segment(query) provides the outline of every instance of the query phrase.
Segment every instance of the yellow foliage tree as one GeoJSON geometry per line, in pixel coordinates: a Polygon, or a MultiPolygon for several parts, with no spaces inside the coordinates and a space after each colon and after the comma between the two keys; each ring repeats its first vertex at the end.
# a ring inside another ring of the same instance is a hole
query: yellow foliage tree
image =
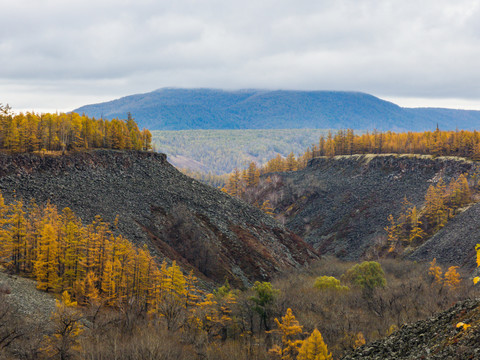
{"type": "Polygon", "coordinates": [[[269,215],[274,215],[273,210],[274,212],[274,210],[269,200],[267,200],[263,202],[260,208],[262,211],[269,215]]]}
{"type": "Polygon", "coordinates": [[[388,217],[388,220],[390,224],[384,228],[387,233],[387,242],[389,246],[388,248],[388,252],[394,252],[397,246],[399,239],[399,235],[398,226],[395,221],[395,219],[391,213],[388,217]]]}
{"type": "Polygon", "coordinates": [[[52,316],[52,321],[54,325],[53,333],[45,338],[45,345],[43,348],[44,353],[51,358],[68,359],[72,358],[73,353],[80,351],[79,335],[83,332],[83,327],[79,322],[82,317],[82,313],[75,308],[76,303],[71,301],[68,292],[64,292],[62,296],[62,301],[56,301],[56,308],[52,316]]]}
{"type": "Polygon", "coordinates": [[[83,294],[84,300],[86,304],[92,304],[98,300],[99,296],[99,291],[97,287],[97,284],[98,278],[93,271],[89,271],[86,276],[83,282],[83,294]]]}
{"type": "Polygon", "coordinates": [[[41,231],[37,253],[37,259],[35,262],[34,269],[37,281],[37,288],[46,291],[56,290],[59,279],[58,274],[58,248],[57,246],[55,230],[53,225],[49,223],[46,223],[41,231]]]}
{"type": "Polygon", "coordinates": [[[459,285],[461,280],[460,275],[457,271],[458,267],[458,266],[450,266],[444,275],[444,282],[449,288],[453,290],[457,288],[459,285]]]}
{"type": "Polygon", "coordinates": [[[442,281],[442,271],[441,267],[436,264],[436,258],[434,258],[430,264],[430,269],[429,267],[428,273],[433,279],[436,283],[441,283],[442,281]]]}
{"type": "Polygon", "coordinates": [[[276,317],[275,319],[278,329],[273,331],[281,333],[281,346],[276,346],[269,351],[279,356],[283,360],[293,360],[296,356],[302,343],[302,340],[297,339],[302,332],[302,327],[296,319],[291,309],[289,307],[286,312],[285,316],[283,316],[281,323],[276,317]]]}
{"type": "Polygon", "coordinates": [[[309,337],[303,341],[298,353],[297,360],[328,360],[332,359],[332,354],[328,352],[327,344],[326,345],[320,332],[315,328],[309,337]]]}

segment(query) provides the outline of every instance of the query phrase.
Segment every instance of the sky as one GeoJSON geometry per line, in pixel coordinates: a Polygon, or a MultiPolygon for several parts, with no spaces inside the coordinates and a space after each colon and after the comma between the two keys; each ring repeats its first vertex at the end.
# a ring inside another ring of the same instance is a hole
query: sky
{"type": "Polygon", "coordinates": [[[432,106],[480,110],[480,0],[309,0],[168,0],[0,0],[0,103],[9,104],[16,111],[69,111],[81,106],[166,87],[203,87],[229,89],[255,88],[272,89],[363,91],[408,107],[432,106]]]}

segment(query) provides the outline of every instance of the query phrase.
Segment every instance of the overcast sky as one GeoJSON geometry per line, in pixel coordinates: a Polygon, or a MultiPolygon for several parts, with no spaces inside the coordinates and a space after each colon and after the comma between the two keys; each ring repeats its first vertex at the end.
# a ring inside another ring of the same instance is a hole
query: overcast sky
{"type": "Polygon", "coordinates": [[[165,87],[209,87],[231,89],[248,88],[363,91],[406,106],[436,106],[480,109],[480,0],[309,0],[241,0],[198,0],[0,0],[0,103],[9,103],[15,110],[66,111],[80,106],[165,87]]]}

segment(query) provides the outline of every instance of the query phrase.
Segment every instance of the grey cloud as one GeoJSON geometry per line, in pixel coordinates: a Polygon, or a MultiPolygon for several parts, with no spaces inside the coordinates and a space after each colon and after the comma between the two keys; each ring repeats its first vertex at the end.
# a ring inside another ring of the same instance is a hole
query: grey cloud
{"type": "Polygon", "coordinates": [[[167,86],[238,88],[242,87],[357,90],[385,96],[480,98],[480,71],[477,65],[480,54],[480,2],[476,0],[428,0],[424,1],[364,0],[295,1],[291,0],[202,1],[192,0],[163,1],[145,0],[93,0],[73,1],[51,0],[0,0],[2,11],[0,26],[0,103],[23,94],[22,105],[34,91],[44,91],[46,106],[62,107],[54,104],[55,91],[63,91],[57,98],[72,107],[83,105],[86,98],[115,97],[167,86]],[[10,92],[15,83],[20,85],[10,92]]]}

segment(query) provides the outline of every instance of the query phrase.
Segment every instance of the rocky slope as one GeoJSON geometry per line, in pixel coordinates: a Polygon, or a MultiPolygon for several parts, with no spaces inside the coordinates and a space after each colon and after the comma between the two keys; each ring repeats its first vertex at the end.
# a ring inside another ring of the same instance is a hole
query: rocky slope
{"type": "MultiPolygon", "coordinates": [[[[282,214],[288,228],[302,237],[322,253],[333,254],[343,259],[356,260],[372,252],[375,243],[385,239],[385,229],[388,215],[393,214],[396,218],[402,210],[402,202],[405,197],[412,203],[418,206],[422,205],[428,187],[442,178],[447,182],[463,173],[474,173],[478,167],[476,163],[456,158],[433,158],[426,156],[398,155],[354,155],[312,159],[306,168],[300,171],[269,175],[272,181],[263,184],[263,188],[259,189],[262,199],[270,199],[278,214],[282,214]]],[[[456,220],[460,225],[448,224],[443,230],[447,236],[461,227],[465,233],[461,235],[469,239],[466,246],[470,250],[459,257],[459,261],[467,263],[473,254],[471,245],[478,237],[475,231],[468,231],[480,225],[480,221],[460,216],[456,220]]],[[[448,248],[454,246],[450,243],[438,249],[437,259],[441,262],[449,260],[450,254],[448,248]]],[[[432,251],[428,250],[418,255],[417,259],[431,260],[432,251]]]]}
{"type": "MultiPolygon", "coordinates": [[[[36,280],[24,278],[14,275],[7,274],[3,269],[0,269],[0,300],[5,301],[19,317],[28,321],[36,325],[47,322],[55,308],[55,299],[53,295],[36,289],[36,280]]],[[[0,313],[4,309],[1,304],[0,309],[0,313]]]]}
{"type": "Polygon", "coordinates": [[[52,202],[60,208],[69,207],[86,222],[92,221],[97,214],[110,223],[119,215],[118,231],[137,244],[145,243],[160,256],[175,260],[187,269],[194,269],[199,276],[223,282],[226,277],[236,285],[247,285],[256,280],[265,280],[277,272],[304,265],[317,257],[314,251],[299,237],[259,210],[212,188],[183,175],[167,162],[164,154],[134,152],[100,151],[76,153],[64,156],[44,156],[28,154],[0,155],[0,189],[8,201],[15,196],[28,200],[34,197],[38,203],[52,202]]]}
{"type": "Polygon", "coordinates": [[[357,359],[368,360],[447,359],[454,359],[463,360],[480,358],[480,315],[480,299],[475,299],[458,303],[450,309],[439,314],[429,319],[412,324],[404,325],[401,329],[384,339],[362,346],[342,359],[346,360],[353,360],[357,359]],[[463,322],[466,326],[456,326],[463,322]]]}
{"type": "Polygon", "coordinates": [[[408,259],[420,261],[425,260],[429,261],[434,258],[439,259],[441,263],[445,264],[458,266],[469,271],[474,269],[476,265],[476,258],[475,246],[480,243],[480,202],[467,208],[461,213],[449,221],[447,225],[428,240],[412,253],[407,256],[408,259]]]}

